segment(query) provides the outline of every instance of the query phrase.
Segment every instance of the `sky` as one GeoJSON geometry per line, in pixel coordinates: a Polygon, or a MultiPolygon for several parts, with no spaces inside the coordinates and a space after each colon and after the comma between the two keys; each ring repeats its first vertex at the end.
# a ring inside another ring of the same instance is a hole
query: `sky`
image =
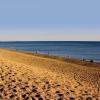
{"type": "Polygon", "coordinates": [[[58,40],[65,41],[100,41],[100,0],[0,0],[0,41],[46,41],[60,41],[58,40]]]}

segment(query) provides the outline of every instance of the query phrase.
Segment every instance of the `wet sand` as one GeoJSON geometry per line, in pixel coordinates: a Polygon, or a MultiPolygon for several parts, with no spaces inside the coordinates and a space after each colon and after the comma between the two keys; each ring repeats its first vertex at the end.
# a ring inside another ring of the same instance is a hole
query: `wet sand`
{"type": "Polygon", "coordinates": [[[23,53],[18,51],[14,51],[5,49],[0,49],[0,100],[100,100],[100,67],[97,67],[85,66],[69,62],[51,58],[37,56],[26,54],[28,53],[23,53]]]}

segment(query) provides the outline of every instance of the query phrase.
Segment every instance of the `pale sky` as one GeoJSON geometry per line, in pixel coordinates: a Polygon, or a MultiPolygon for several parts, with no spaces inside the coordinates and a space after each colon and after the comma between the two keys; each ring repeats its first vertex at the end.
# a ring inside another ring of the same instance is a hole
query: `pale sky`
{"type": "Polygon", "coordinates": [[[0,0],[0,41],[55,41],[59,40],[64,41],[100,41],[100,12],[100,0],[0,0]]]}
{"type": "Polygon", "coordinates": [[[100,33],[97,31],[91,31],[93,32],[87,31],[83,31],[81,32],[82,31],[77,31],[77,33],[76,33],[72,31],[65,32],[63,31],[58,31],[60,32],[56,31],[52,32],[54,31],[46,31],[40,30],[43,32],[37,31],[33,31],[32,33],[32,30],[25,31],[19,30],[21,31],[10,31],[9,34],[6,30],[5,33],[3,30],[1,36],[0,35],[0,40],[3,41],[100,41],[100,33]]]}

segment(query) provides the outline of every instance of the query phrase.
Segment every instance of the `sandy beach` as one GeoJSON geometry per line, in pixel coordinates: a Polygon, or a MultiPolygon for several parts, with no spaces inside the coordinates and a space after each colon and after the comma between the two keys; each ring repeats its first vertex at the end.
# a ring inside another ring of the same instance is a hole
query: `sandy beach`
{"type": "Polygon", "coordinates": [[[0,100],[100,100],[100,65],[94,67],[90,65],[92,64],[86,66],[82,64],[73,63],[66,60],[66,61],[55,59],[47,57],[38,56],[30,54],[24,52],[16,51],[5,49],[0,49],[0,100]]]}

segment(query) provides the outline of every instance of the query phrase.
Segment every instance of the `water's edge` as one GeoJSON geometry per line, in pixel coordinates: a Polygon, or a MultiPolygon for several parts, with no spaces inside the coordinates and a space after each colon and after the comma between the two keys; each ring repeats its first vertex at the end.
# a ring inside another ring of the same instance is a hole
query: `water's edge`
{"type": "Polygon", "coordinates": [[[8,48],[12,49],[21,50],[28,51],[36,53],[47,54],[56,56],[67,57],[78,59],[88,60],[92,60],[96,62],[100,62],[100,41],[96,42],[98,41],[93,42],[95,41],[13,41],[15,42],[10,41],[8,42],[0,42],[0,48],[8,48]]]}

